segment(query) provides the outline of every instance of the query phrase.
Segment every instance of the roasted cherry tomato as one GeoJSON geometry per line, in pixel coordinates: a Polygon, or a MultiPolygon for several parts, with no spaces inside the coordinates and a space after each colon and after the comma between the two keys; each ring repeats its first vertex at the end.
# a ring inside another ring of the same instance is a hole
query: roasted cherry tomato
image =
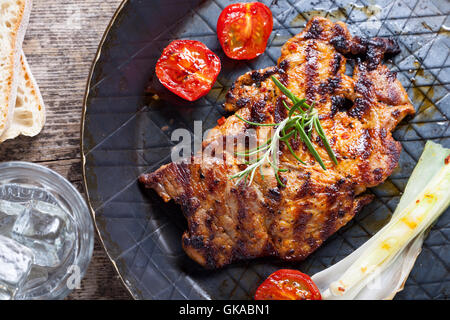
{"type": "Polygon", "coordinates": [[[226,122],[226,119],[223,115],[221,118],[217,120],[217,124],[221,126],[222,125],[226,122]]]}
{"type": "Polygon", "coordinates": [[[272,274],[260,285],[255,294],[255,300],[321,300],[321,295],[319,290],[309,276],[296,270],[282,269],[272,274]]]}
{"type": "Polygon", "coordinates": [[[273,28],[273,18],[270,9],[265,5],[258,2],[252,3],[238,3],[229,5],[224,9],[219,17],[217,28],[218,37],[223,49],[227,56],[233,59],[252,59],[262,54],[265,50],[269,38],[273,28]]]}
{"type": "Polygon", "coordinates": [[[201,42],[192,40],[175,40],[166,47],[156,65],[156,74],[160,82],[168,89],[177,95],[187,100],[192,101],[196,100],[205,95],[210,91],[220,71],[221,67],[220,59],[201,42]]]}

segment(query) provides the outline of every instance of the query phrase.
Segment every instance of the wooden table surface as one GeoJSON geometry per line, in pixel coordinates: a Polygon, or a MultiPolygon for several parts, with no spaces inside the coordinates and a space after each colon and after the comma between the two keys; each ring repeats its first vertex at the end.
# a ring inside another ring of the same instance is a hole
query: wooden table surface
{"type": "MultiPolygon", "coordinates": [[[[83,193],[80,153],[80,127],[83,97],[89,71],[99,43],[106,28],[121,0],[34,0],[29,24],[23,48],[42,93],[47,109],[47,121],[44,130],[37,136],[33,138],[20,137],[11,141],[7,141],[0,145],[0,161],[17,160],[35,162],[53,169],[69,179],[83,193]]],[[[81,289],[75,290],[68,299],[131,299],[120,281],[100,242],[96,239],[92,261],[82,282],[81,289]]]]}

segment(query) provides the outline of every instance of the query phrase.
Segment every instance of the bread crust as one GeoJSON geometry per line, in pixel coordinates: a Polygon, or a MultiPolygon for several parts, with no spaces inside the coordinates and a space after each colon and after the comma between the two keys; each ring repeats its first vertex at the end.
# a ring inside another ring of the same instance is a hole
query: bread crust
{"type": "Polygon", "coordinates": [[[13,113],[12,123],[6,131],[0,137],[0,144],[6,140],[13,139],[21,135],[32,137],[40,133],[46,121],[46,116],[45,105],[37,83],[32,73],[29,65],[23,51],[21,51],[20,64],[18,75],[18,93],[21,86],[23,84],[22,92],[30,92],[26,97],[31,100],[28,105],[24,105],[21,109],[16,103],[13,113]],[[24,120],[22,116],[23,115],[17,112],[22,110],[30,113],[31,117],[30,119],[26,119],[31,125],[23,125],[24,120]]]}
{"type": "Polygon", "coordinates": [[[12,120],[14,107],[16,102],[17,89],[18,83],[18,73],[17,71],[20,66],[20,57],[22,45],[25,35],[29,20],[32,4],[32,0],[14,0],[20,3],[20,8],[16,23],[13,28],[12,35],[13,40],[12,49],[12,53],[9,57],[10,61],[10,67],[9,75],[6,80],[7,85],[2,94],[5,94],[6,106],[2,106],[2,110],[3,116],[0,120],[0,136],[4,134],[11,124],[12,120]]]}

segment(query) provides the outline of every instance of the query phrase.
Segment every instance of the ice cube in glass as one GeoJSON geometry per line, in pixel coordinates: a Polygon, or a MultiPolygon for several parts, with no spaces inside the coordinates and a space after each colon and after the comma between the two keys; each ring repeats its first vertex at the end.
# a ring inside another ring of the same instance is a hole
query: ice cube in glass
{"type": "Polygon", "coordinates": [[[33,262],[33,253],[30,249],[15,241],[4,236],[0,235],[0,297],[5,298],[9,297],[13,298],[18,289],[20,288],[26,279],[31,269],[31,266],[33,262]]]}
{"type": "Polygon", "coordinates": [[[25,208],[24,204],[2,200],[0,198],[0,234],[9,237],[13,226],[16,219],[18,215],[20,215],[25,208]]]}
{"type": "Polygon", "coordinates": [[[23,286],[23,289],[26,290],[36,287],[44,283],[48,280],[49,275],[47,269],[48,268],[37,266],[38,265],[33,265],[27,278],[23,286]]]}
{"type": "Polygon", "coordinates": [[[41,201],[31,201],[27,208],[17,218],[13,227],[12,234],[12,238],[33,250],[35,258],[34,263],[39,266],[50,267],[57,267],[61,262],[68,251],[67,248],[71,248],[73,240],[68,231],[72,228],[70,220],[62,208],[57,205],[41,201]]]}
{"type": "Polygon", "coordinates": [[[16,216],[6,215],[1,212],[0,213],[0,234],[5,236],[9,236],[16,219],[16,216]]]}
{"type": "Polygon", "coordinates": [[[7,215],[16,216],[22,213],[22,212],[25,208],[26,203],[14,202],[6,200],[0,199],[0,213],[7,215]]]}

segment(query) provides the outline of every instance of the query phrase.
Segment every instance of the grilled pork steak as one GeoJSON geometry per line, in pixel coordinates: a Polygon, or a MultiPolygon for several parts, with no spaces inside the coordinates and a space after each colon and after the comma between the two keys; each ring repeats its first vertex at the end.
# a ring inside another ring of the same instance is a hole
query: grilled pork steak
{"type": "MultiPolygon", "coordinates": [[[[367,188],[380,184],[390,175],[398,163],[401,147],[392,137],[391,132],[406,115],[413,114],[414,110],[401,84],[382,62],[383,56],[397,54],[399,49],[393,40],[380,38],[366,39],[351,36],[344,22],[334,23],[324,18],[314,17],[307,25],[304,31],[290,39],[282,48],[277,66],[247,73],[238,78],[228,93],[225,108],[252,122],[265,123],[281,122],[287,115],[281,101],[287,100],[270,78],[273,74],[299,98],[306,98],[309,104],[315,102],[323,127],[338,160],[338,165],[334,165],[317,135],[313,131],[312,140],[327,168],[325,172],[300,140],[291,142],[297,156],[305,161],[306,166],[297,161],[284,145],[280,145],[279,167],[289,170],[279,174],[285,187],[278,183],[273,175],[262,178],[258,171],[251,186],[242,181],[238,185],[228,177],[246,168],[235,159],[234,151],[206,156],[198,163],[170,163],[152,173],[142,175],[139,180],[148,188],[152,188],[166,201],[173,200],[181,206],[190,228],[183,235],[182,244],[187,254],[201,265],[210,268],[222,267],[236,260],[275,255],[285,260],[302,260],[314,251],[331,235],[347,223],[361,208],[372,200],[372,195],[361,195],[367,188]],[[344,74],[347,57],[355,60],[353,78],[344,74]]],[[[252,128],[262,143],[266,127],[252,126],[232,115],[222,124],[212,130],[202,147],[207,148],[230,137],[236,137],[252,128]]],[[[191,159],[198,159],[198,154],[191,159]]]]}

